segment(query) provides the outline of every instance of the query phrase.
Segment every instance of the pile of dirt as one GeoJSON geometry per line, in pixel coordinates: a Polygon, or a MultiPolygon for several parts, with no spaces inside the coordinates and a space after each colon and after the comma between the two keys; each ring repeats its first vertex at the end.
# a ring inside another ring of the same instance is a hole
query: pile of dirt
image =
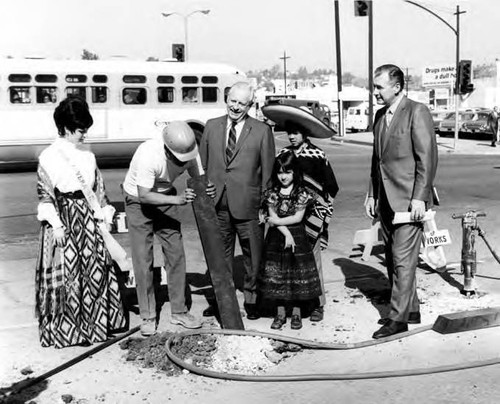
{"type": "Polygon", "coordinates": [[[124,357],[126,361],[130,361],[144,368],[155,368],[169,376],[181,375],[182,370],[169,359],[166,353],[166,341],[173,335],[171,349],[173,354],[188,364],[204,369],[225,373],[250,374],[256,374],[264,372],[277,365],[283,360],[293,355],[302,349],[299,345],[285,343],[267,338],[251,336],[225,335],[218,335],[206,334],[182,336],[167,332],[163,332],[147,338],[129,338],[120,344],[121,349],[128,351],[124,357]]]}
{"type": "Polygon", "coordinates": [[[213,355],[217,348],[218,336],[207,334],[200,334],[202,335],[178,336],[173,339],[171,349],[175,356],[187,363],[195,366],[205,368],[210,367],[213,360],[213,355]]]}
{"type": "Polygon", "coordinates": [[[166,349],[165,344],[167,340],[173,333],[169,332],[162,332],[147,338],[130,338],[125,340],[119,344],[121,349],[129,351],[124,355],[125,361],[130,361],[139,366],[145,368],[154,368],[165,373],[169,376],[179,375],[182,371],[179,367],[172,362],[170,360],[166,354],[166,349]]]}

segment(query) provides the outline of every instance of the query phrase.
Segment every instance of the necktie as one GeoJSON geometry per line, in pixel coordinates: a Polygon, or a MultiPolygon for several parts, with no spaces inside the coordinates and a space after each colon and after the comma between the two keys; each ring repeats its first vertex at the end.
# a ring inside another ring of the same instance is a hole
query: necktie
{"type": "Polygon", "coordinates": [[[381,154],[382,153],[385,140],[385,137],[388,125],[387,120],[387,115],[385,115],[381,121],[380,124],[379,128],[378,143],[379,154],[381,154]]]}
{"type": "Polygon", "coordinates": [[[237,123],[233,121],[230,128],[229,132],[228,141],[226,149],[226,160],[228,163],[231,158],[232,158],[236,143],[236,128],[235,128],[237,123]]]}
{"type": "Polygon", "coordinates": [[[391,110],[388,110],[385,115],[386,121],[386,126],[389,127],[393,117],[393,114],[391,110]]]}

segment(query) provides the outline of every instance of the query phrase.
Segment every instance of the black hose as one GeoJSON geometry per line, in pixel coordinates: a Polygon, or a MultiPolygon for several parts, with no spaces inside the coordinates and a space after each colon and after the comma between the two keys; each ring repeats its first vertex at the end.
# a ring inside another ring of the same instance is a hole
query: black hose
{"type": "Polygon", "coordinates": [[[386,338],[347,344],[323,343],[304,340],[278,335],[253,331],[227,330],[204,330],[188,331],[169,337],[166,343],[166,352],[170,360],[179,366],[195,374],[220,379],[242,381],[276,382],[297,381],[340,380],[351,380],[383,378],[412,376],[448,372],[500,364],[500,358],[449,365],[427,368],[373,372],[357,373],[304,374],[292,375],[247,375],[219,372],[202,368],[185,362],[172,352],[171,347],[174,339],[185,336],[201,334],[211,334],[257,336],[295,344],[312,349],[338,350],[359,348],[381,344],[430,330],[433,326],[423,326],[408,332],[397,334],[386,338]]]}
{"type": "Polygon", "coordinates": [[[125,333],[90,349],[82,354],[62,364],[39,376],[32,379],[27,379],[25,383],[21,383],[14,389],[9,394],[16,394],[43,381],[56,374],[95,354],[100,351],[133,334],[139,330],[141,326],[136,326],[125,333]]]}
{"type": "Polygon", "coordinates": [[[493,248],[492,247],[486,238],[486,232],[484,232],[478,225],[476,228],[480,237],[481,237],[496,260],[499,264],[500,262],[500,258],[493,248]]]}

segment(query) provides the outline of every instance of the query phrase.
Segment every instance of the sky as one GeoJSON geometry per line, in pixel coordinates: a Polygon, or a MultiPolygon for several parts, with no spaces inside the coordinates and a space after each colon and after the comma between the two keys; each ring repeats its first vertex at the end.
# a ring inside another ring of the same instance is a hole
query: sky
{"type": "MultiPolygon", "coordinates": [[[[96,53],[102,60],[118,55],[145,61],[147,57],[171,58],[171,43],[184,43],[184,16],[196,10],[209,9],[209,14],[194,13],[187,18],[189,61],[218,62],[231,64],[245,71],[272,67],[275,63],[283,66],[282,55],[287,52],[287,71],[296,71],[299,67],[336,69],[335,48],[334,0],[44,0],[0,0],[0,57],[40,57],[62,59],[79,59],[83,48],[96,53]],[[180,14],[163,17],[161,12],[175,12],[180,14]]],[[[439,65],[455,65],[455,35],[449,27],[427,12],[402,0],[374,0],[374,66],[386,63],[394,63],[414,74],[420,75],[424,67],[439,65]]],[[[490,63],[500,56],[500,0],[415,0],[438,14],[455,27],[457,18],[453,15],[458,4],[464,12],[460,17],[461,59],[471,59],[474,64],[490,63]]],[[[368,75],[368,18],[354,17],[354,0],[339,0],[342,70],[363,77],[368,75]]]]}

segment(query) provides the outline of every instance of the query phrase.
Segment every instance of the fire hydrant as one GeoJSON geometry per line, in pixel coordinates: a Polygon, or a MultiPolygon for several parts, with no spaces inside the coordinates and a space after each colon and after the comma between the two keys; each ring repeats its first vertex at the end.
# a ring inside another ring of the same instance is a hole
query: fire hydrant
{"type": "Polygon", "coordinates": [[[480,231],[477,221],[477,217],[483,217],[487,215],[483,212],[469,211],[464,214],[453,214],[452,219],[462,219],[462,233],[463,237],[462,241],[461,262],[461,269],[464,276],[464,286],[460,293],[466,296],[470,296],[475,295],[474,280],[477,266],[475,244],[475,235],[474,231],[478,230],[480,231]]]}

